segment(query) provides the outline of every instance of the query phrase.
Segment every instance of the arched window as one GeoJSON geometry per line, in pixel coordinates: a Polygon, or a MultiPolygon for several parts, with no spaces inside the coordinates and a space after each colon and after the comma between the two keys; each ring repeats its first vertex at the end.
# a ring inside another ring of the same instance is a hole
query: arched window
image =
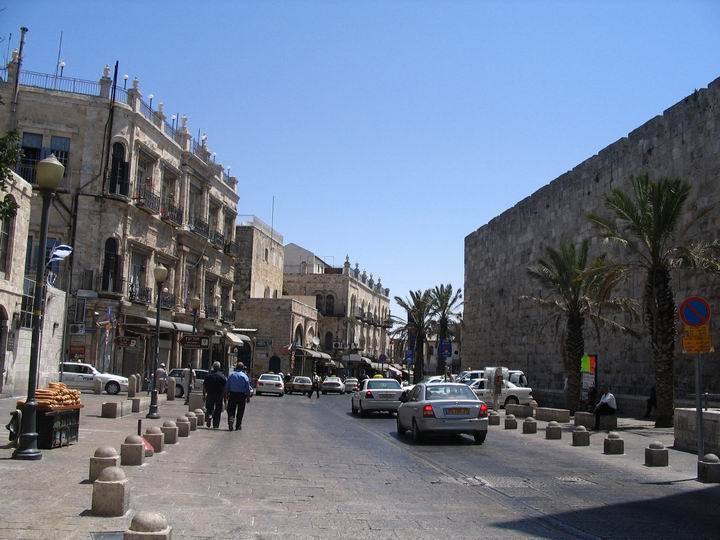
{"type": "Polygon", "coordinates": [[[316,298],[316,310],[320,312],[322,312],[323,308],[323,295],[317,293],[316,298]]]}
{"type": "Polygon", "coordinates": [[[266,287],[264,291],[264,298],[268,299],[272,296],[271,295],[270,287],[266,287]]]}
{"type": "Polygon", "coordinates": [[[332,332],[327,332],[325,335],[324,350],[329,351],[333,349],[334,337],[332,332]]]}
{"type": "Polygon", "coordinates": [[[294,343],[298,346],[303,346],[303,329],[302,325],[298,325],[296,328],[294,335],[294,343]]]}
{"type": "Polygon", "coordinates": [[[112,151],[109,192],[113,194],[117,194],[125,196],[129,196],[129,190],[128,165],[126,161],[124,144],[117,142],[113,144],[112,151]]]}
{"type": "Polygon", "coordinates": [[[119,292],[119,288],[118,269],[119,265],[118,248],[118,244],[116,238],[108,238],[105,243],[103,268],[102,275],[102,291],[119,292]]]}
{"type": "Polygon", "coordinates": [[[325,300],[325,314],[328,315],[333,315],[334,313],[334,297],[331,295],[327,295],[326,299],[325,300]]]}
{"type": "MultiPolygon", "coordinates": [[[[0,271],[7,274],[10,268],[10,256],[12,245],[12,238],[14,222],[14,216],[5,216],[0,222],[0,271]]],[[[6,195],[5,200],[7,202],[12,202],[13,206],[18,206],[11,195],[6,195]]]]}

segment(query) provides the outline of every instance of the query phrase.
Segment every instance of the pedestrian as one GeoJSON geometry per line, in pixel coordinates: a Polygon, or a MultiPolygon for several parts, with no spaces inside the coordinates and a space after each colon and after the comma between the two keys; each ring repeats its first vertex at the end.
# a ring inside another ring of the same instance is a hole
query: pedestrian
{"type": "Polygon", "coordinates": [[[647,401],[647,405],[646,412],[644,418],[650,420],[651,416],[652,409],[656,409],[657,405],[656,391],[656,387],[657,386],[653,385],[650,390],[650,396],[647,401]]]}
{"type": "Polygon", "coordinates": [[[308,393],[308,398],[311,399],[314,391],[316,393],[318,400],[320,397],[320,390],[321,382],[320,378],[317,373],[314,373],[312,379],[312,384],[310,389],[308,393]]]}
{"type": "Polygon", "coordinates": [[[594,410],[595,416],[595,430],[600,430],[600,417],[604,415],[615,415],[617,411],[617,405],[615,397],[606,386],[601,388],[601,398],[594,410]]]}
{"type": "Polygon", "coordinates": [[[228,425],[229,431],[233,431],[233,424],[236,431],[241,430],[246,404],[249,400],[250,392],[250,381],[245,371],[245,366],[242,362],[238,362],[235,367],[234,371],[230,375],[227,380],[225,388],[225,396],[227,403],[228,425]]]}
{"type": "Polygon", "coordinates": [[[184,371],[183,372],[183,383],[185,394],[185,405],[189,404],[190,396],[194,385],[196,381],[196,375],[194,369],[192,369],[190,361],[188,362],[184,371]]]}
{"type": "Polygon", "coordinates": [[[155,371],[155,383],[157,386],[157,390],[159,394],[165,393],[166,382],[167,378],[167,374],[164,363],[161,363],[159,368],[155,371]]]}
{"type": "Polygon", "coordinates": [[[205,403],[206,411],[206,427],[210,427],[212,419],[212,425],[214,429],[218,428],[220,424],[221,415],[223,408],[224,394],[227,380],[221,369],[221,363],[216,361],[212,366],[212,372],[204,379],[203,386],[203,399],[205,403]]]}

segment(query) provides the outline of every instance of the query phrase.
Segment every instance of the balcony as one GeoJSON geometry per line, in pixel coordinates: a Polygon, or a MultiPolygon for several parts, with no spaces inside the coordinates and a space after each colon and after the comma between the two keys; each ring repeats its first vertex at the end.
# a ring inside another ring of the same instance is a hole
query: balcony
{"type": "Polygon", "coordinates": [[[210,235],[210,240],[215,247],[222,250],[225,244],[225,237],[221,232],[215,231],[210,235]]]}
{"type": "Polygon", "coordinates": [[[205,315],[207,319],[217,319],[219,314],[219,308],[216,306],[210,305],[206,305],[205,308],[205,315]]]}
{"type": "Polygon", "coordinates": [[[190,230],[195,233],[207,239],[210,235],[208,223],[197,217],[192,217],[189,226],[190,230]]]}
{"type": "Polygon", "coordinates": [[[176,297],[174,294],[167,292],[162,292],[160,298],[160,304],[162,309],[174,309],[176,306],[176,297]]]}
{"type": "Polygon", "coordinates": [[[221,320],[224,322],[234,322],[234,311],[231,309],[226,308],[222,308],[221,313],[221,320]]]}
{"type": "Polygon", "coordinates": [[[16,168],[16,173],[23,178],[28,182],[32,184],[36,184],[36,165],[40,159],[22,158],[18,164],[16,168]]]}
{"type": "Polygon", "coordinates": [[[168,221],[177,225],[182,225],[183,221],[183,217],[184,209],[171,203],[167,201],[161,205],[160,211],[161,219],[168,221]]]}
{"type": "Polygon", "coordinates": [[[128,297],[131,302],[145,304],[149,304],[152,299],[152,289],[148,287],[144,287],[134,284],[130,284],[128,290],[128,297]]]}
{"type": "Polygon", "coordinates": [[[136,190],[134,198],[136,206],[144,209],[152,213],[156,214],[160,212],[160,196],[153,192],[150,188],[142,186],[136,190]]]}
{"type": "Polygon", "coordinates": [[[224,252],[229,255],[231,256],[235,256],[236,257],[240,255],[240,246],[235,242],[227,242],[224,247],[224,252]]]}

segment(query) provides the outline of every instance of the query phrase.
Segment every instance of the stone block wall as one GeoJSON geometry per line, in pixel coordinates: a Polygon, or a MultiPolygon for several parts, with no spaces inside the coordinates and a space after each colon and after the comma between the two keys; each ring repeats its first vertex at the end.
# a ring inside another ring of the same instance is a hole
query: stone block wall
{"type": "MultiPolygon", "coordinates": [[[[526,268],[543,256],[546,246],[558,246],[561,241],[579,242],[584,238],[591,238],[591,255],[607,254],[611,258],[623,259],[618,250],[596,238],[586,216],[591,211],[602,212],[602,195],[614,188],[629,189],[631,176],[646,173],[654,180],[667,176],[683,178],[693,186],[682,228],[694,213],[714,205],[715,210],[690,228],[686,238],[712,240],[718,238],[720,214],[720,84],[720,78],[702,90],[697,91],[553,181],[465,238],[465,288],[463,350],[464,363],[474,365],[503,365],[525,371],[531,386],[540,390],[562,390],[564,379],[558,334],[554,330],[554,319],[534,304],[520,298],[524,295],[548,296],[527,274],[526,268]]],[[[639,340],[602,332],[599,340],[591,326],[586,327],[586,352],[599,354],[599,381],[610,385],[616,394],[647,395],[654,379],[651,353],[646,336],[639,340]]],[[[705,295],[719,309],[720,279],[703,274],[675,271],[672,282],[677,303],[690,294],[705,295]]],[[[676,396],[681,398],[694,391],[693,360],[678,352],[676,359],[676,396]]],[[[704,363],[705,391],[720,392],[720,364],[717,353],[712,353],[704,363]]],[[[640,299],[644,276],[637,274],[618,290],[618,295],[640,299]]],[[[720,342],[719,323],[713,333],[716,344],[720,342]]],[[[643,329],[639,322],[633,326],[643,329]]]]}

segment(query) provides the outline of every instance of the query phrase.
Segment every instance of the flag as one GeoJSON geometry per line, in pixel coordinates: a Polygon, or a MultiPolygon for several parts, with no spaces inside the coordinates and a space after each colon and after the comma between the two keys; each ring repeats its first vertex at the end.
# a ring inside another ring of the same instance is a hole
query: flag
{"type": "Polygon", "coordinates": [[[62,261],[73,252],[73,248],[67,245],[60,244],[54,247],[51,253],[49,258],[48,265],[52,263],[62,261]]]}

